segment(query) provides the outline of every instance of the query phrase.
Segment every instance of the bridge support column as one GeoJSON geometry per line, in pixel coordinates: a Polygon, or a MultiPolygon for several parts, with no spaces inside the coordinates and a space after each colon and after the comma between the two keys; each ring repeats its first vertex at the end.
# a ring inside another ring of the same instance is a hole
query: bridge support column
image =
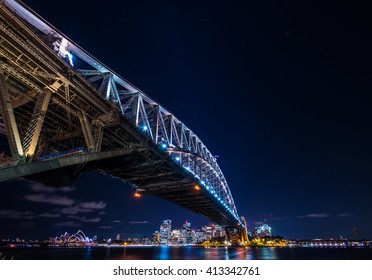
{"type": "Polygon", "coordinates": [[[102,143],[104,131],[104,128],[101,126],[95,126],[93,127],[93,131],[94,149],[97,153],[98,152],[101,150],[102,143]]]}
{"type": "Polygon", "coordinates": [[[23,143],[24,152],[26,156],[33,156],[36,150],[45,116],[49,105],[52,92],[48,89],[46,89],[45,92],[39,94],[33,112],[31,119],[24,138],[23,143]]]}
{"type": "Polygon", "coordinates": [[[240,226],[229,226],[225,228],[226,235],[227,237],[227,241],[232,244],[230,245],[237,246],[243,246],[247,244],[249,240],[248,237],[247,229],[240,226]]]}
{"type": "Polygon", "coordinates": [[[110,94],[111,88],[110,90],[111,82],[110,84],[111,76],[113,74],[109,73],[105,73],[104,75],[103,73],[103,80],[99,89],[99,90],[104,98],[105,97],[108,100],[110,100],[110,94]]]}
{"type": "Polygon", "coordinates": [[[153,122],[152,120],[153,128],[152,126],[153,132],[154,141],[157,145],[158,143],[159,132],[159,128],[160,116],[159,118],[160,113],[160,109],[159,105],[155,105],[153,111],[154,109],[153,118],[153,122]]]}
{"type": "Polygon", "coordinates": [[[135,93],[132,105],[133,106],[132,111],[132,119],[136,127],[140,126],[139,125],[139,121],[140,107],[140,95],[139,93],[135,93]]]}
{"type": "Polygon", "coordinates": [[[95,148],[93,136],[90,124],[86,116],[85,112],[82,111],[79,118],[81,124],[82,130],[86,144],[87,148],[90,150],[94,150],[95,148]]]}
{"type": "Polygon", "coordinates": [[[19,133],[16,121],[9,94],[6,83],[4,72],[1,63],[0,65],[0,107],[2,116],[4,123],[9,144],[12,156],[13,161],[19,160],[23,155],[23,150],[19,133]]]}
{"type": "Polygon", "coordinates": [[[241,228],[241,239],[243,244],[247,244],[249,241],[247,226],[246,221],[244,216],[241,216],[240,219],[244,225],[244,228],[241,228]]]}

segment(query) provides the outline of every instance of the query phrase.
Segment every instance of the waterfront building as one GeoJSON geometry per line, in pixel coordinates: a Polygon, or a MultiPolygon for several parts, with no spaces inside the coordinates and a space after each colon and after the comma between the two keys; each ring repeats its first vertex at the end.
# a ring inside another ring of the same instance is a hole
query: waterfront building
{"type": "Polygon", "coordinates": [[[171,242],[172,244],[176,244],[183,243],[183,233],[182,235],[181,230],[177,229],[173,229],[171,232],[171,242]]]}
{"type": "Polygon", "coordinates": [[[255,227],[255,228],[252,233],[253,235],[253,237],[260,237],[258,238],[267,237],[271,237],[271,228],[268,224],[264,223],[264,224],[258,227],[255,227]]]}
{"type": "Polygon", "coordinates": [[[197,243],[201,243],[207,240],[207,237],[204,231],[198,230],[196,232],[195,230],[194,239],[194,243],[199,244],[197,243]]]}
{"type": "Polygon", "coordinates": [[[193,239],[192,236],[191,223],[187,221],[183,224],[183,230],[185,238],[184,239],[184,243],[187,244],[191,244],[193,239]]]}
{"type": "Polygon", "coordinates": [[[226,235],[225,232],[224,228],[222,226],[218,225],[214,225],[213,237],[224,237],[226,235]]]}
{"type": "Polygon", "coordinates": [[[84,245],[91,242],[91,240],[80,230],[78,230],[75,234],[71,235],[66,232],[58,237],[55,237],[53,243],[56,244],[60,244],[69,245],[73,244],[78,245],[84,245]]]}
{"type": "Polygon", "coordinates": [[[212,237],[212,226],[210,225],[206,226],[203,226],[202,229],[203,233],[204,232],[206,238],[204,239],[206,240],[210,240],[212,237]]]}
{"type": "Polygon", "coordinates": [[[171,236],[171,228],[172,220],[168,219],[165,219],[160,226],[160,245],[168,245],[170,244],[171,236]]]}
{"type": "Polygon", "coordinates": [[[154,244],[160,244],[161,236],[160,232],[159,231],[155,231],[153,234],[153,240],[154,244]]]}

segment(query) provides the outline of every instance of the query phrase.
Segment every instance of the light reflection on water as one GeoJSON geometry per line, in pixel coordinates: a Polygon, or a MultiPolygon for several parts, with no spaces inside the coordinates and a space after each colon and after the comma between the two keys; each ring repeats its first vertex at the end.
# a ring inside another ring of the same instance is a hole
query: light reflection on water
{"type": "Polygon", "coordinates": [[[101,260],[201,260],[269,260],[284,259],[288,260],[327,259],[339,259],[352,260],[350,259],[368,260],[372,260],[372,248],[331,248],[320,248],[316,249],[312,248],[293,248],[245,247],[231,248],[233,247],[208,248],[189,246],[170,247],[162,246],[149,247],[145,246],[134,247],[129,246],[125,247],[99,247],[73,248],[69,247],[51,248],[1,248],[3,252],[6,256],[12,256],[16,260],[80,260],[88,259],[101,260]]]}
{"type": "Polygon", "coordinates": [[[117,258],[113,252],[111,252],[111,259],[148,259],[171,260],[171,259],[178,260],[200,260],[204,259],[209,260],[240,260],[267,259],[271,260],[278,259],[276,249],[272,248],[256,248],[242,247],[234,248],[228,247],[210,248],[206,248],[187,246],[173,247],[162,246],[158,247],[148,247],[144,248],[138,247],[128,247],[124,248],[122,254],[117,258]]]}
{"type": "Polygon", "coordinates": [[[87,248],[85,256],[86,261],[87,260],[92,259],[91,252],[92,254],[91,250],[92,251],[90,246],[88,247],[87,248]]]}
{"type": "MultiPolygon", "coordinates": [[[[241,247],[239,248],[225,248],[225,255],[224,259],[227,260],[252,260],[256,259],[269,260],[273,260],[278,259],[277,255],[277,251],[273,248],[255,248],[245,247],[241,247]]],[[[215,259],[223,259],[221,258],[212,258],[215,259]]]]}
{"type": "Polygon", "coordinates": [[[170,259],[169,252],[171,247],[166,246],[162,246],[160,247],[160,251],[159,258],[157,259],[164,260],[168,260],[170,259]]]}

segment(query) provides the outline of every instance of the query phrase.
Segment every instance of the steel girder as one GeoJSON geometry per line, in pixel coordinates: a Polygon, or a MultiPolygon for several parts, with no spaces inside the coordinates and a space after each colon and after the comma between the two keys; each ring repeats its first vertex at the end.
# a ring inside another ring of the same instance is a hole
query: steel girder
{"type": "MultiPolygon", "coordinates": [[[[144,139],[149,139],[167,154],[170,161],[181,168],[211,196],[221,208],[229,211],[241,224],[230,189],[216,159],[197,135],[170,112],[140,90],[132,85],[80,47],[63,34],[42,19],[20,1],[12,0],[0,1],[0,7],[9,17],[26,31],[28,26],[32,25],[41,32],[58,42],[65,41],[63,52],[47,45],[35,34],[26,34],[34,37],[26,43],[0,22],[0,30],[4,36],[1,40],[5,40],[10,47],[0,50],[4,55],[15,56],[23,60],[22,68],[2,62],[9,72],[13,71],[13,76],[17,76],[32,89],[38,91],[44,87],[56,93],[56,97],[63,96],[63,99],[52,97],[53,104],[59,104],[67,110],[70,119],[70,114],[80,115],[81,109],[72,100],[73,91],[88,100],[96,110],[95,115],[89,116],[89,120],[93,120],[98,116],[109,112],[110,108],[100,102],[100,98],[96,98],[90,93],[97,93],[116,105],[124,117],[135,126],[144,139]],[[47,59],[36,50],[52,54],[50,57],[54,57],[56,53],[65,59],[66,53],[71,61],[71,54],[89,65],[90,69],[73,69],[73,64],[66,61],[55,61],[47,59]],[[69,79],[66,75],[66,68],[76,77],[71,85],[67,83],[69,79]],[[22,52],[18,55],[16,45],[22,47],[22,52]],[[27,79],[30,72],[34,79],[27,79]],[[21,18],[27,20],[27,27],[21,18]],[[62,92],[58,87],[65,88],[62,92]],[[66,106],[62,101],[66,99],[66,106]],[[99,90],[96,89],[99,82],[99,90]],[[86,92],[88,87],[90,92],[86,92]]],[[[81,125],[87,140],[87,145],[98,151],[102,137],[101,130],[91,131],[89,123],[80,118],[81,125]]]]}

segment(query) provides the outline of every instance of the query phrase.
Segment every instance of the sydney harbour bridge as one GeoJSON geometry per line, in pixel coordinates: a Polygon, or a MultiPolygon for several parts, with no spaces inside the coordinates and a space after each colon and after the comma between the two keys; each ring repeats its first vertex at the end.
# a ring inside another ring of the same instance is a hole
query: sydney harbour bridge
{"type": "Polygon", "coordinates": [[[0,133],[4,135],[9,147],[0,157],[0,182],[20,177],[56,186],[67,184],[76,180],[84,173],[95,170],[133,186],[138,194],[145,193],[153,194],[191,210],[225,227],[228,236],[232,242],[246,243],[248,239],[244,217],[239,216],[227,182],[215,158],[197,135],[170,112],[157,102],[114,72],[83,49],[20,1],[14,0],[0,0],[0,133]]]}

